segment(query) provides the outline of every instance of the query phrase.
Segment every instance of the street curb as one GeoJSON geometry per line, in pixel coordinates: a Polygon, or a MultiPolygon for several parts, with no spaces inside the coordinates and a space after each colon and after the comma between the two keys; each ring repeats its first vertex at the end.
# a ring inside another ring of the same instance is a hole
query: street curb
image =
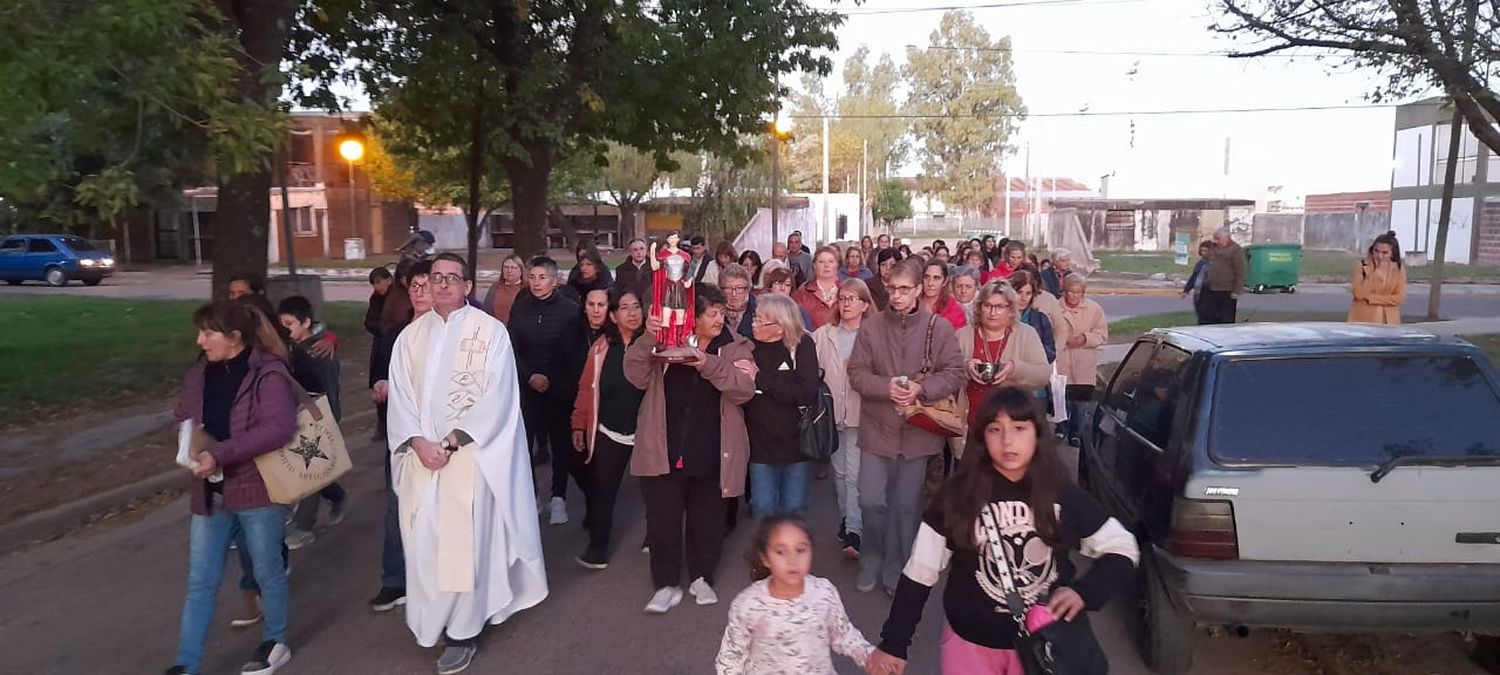
{"type": "Polygon", "coordinates": [[[1143,288],[1121,287],[1091,287],[1086,288],[1089,295],[1147,296],[1160,297],[1181,296],[1180,288],[1143,288]]]}
{"type": "MultiPolygon", "coordinates": [[[[14,552],[34,542],[54,540],[86,522],[93,515],[123,506],[133,501],[179,487],[185,490],[189,485],[181,468],[153,476],[82,499],[69,502],[24,516],[10,523],[0,526],[0,556],[14,552]]],[[[375,415],[374,409],[363,411],[344,419],[341,425],[358,423],[375,415]]],[[[363,441],[350,443],[346,442],[351,453],[370,444],[363,441]]]]}

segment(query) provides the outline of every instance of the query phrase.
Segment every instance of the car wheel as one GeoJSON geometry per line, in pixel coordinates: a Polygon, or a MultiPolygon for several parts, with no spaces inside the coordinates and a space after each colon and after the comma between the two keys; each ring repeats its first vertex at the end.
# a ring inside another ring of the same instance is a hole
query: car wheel
{"type": "Polygon", "coordinates": [[[1258,285],[1252,290],[1256,294],[1262,294],[1265,290],[1266,287],[1263,285],[1258,285]]]}
{"type": "Polygon", "coordinates": [[[1294,284],[1293,286],[1289,286],[1285,289],[1285,293],[1290,294],[1296,294],[1296,287],[1294,284]]]}
{"type": "Polygon", "coordinates": [[[62,287],[67,285],[68,281],[67,274],[60,268],[56,267],[52,267],[47,269],[44,275],[44,280],[49,286],[58,287],[62,287]]]}
{"type": "Polygon", "coordinates": [[[7,279],[6,281],[7,285],[16,286],[20,285],[23,281],[16,279],[7,279]]]}
{"type": "Polygon", "coordinates": [[[102,278],[86,278],[82,280],[84,284],[91,287],[100,285],[102,278]]]}
{"type": "Polygon", "coordinates": [[[1151,671],[1157,675],[1185,675],[1191,667],[1195,626],[1194,622],[1172,603],[1155,565],[1143,557],[1141,572],[1137,575],[1141,582],[1139,592],[1142,615],[1139,644],[1142,659],[1151,671]]]}

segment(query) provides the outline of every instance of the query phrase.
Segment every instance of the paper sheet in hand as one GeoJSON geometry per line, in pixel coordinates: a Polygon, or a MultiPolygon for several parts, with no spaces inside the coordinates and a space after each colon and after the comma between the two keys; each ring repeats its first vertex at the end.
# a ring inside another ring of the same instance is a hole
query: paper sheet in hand
{"type": "Polygon", "coordinates": [[[179,466],[190,469],[196,467],[196,462],[192,455],[192,447],[194,438],[194,424],[192,419],[181,421],[179,428],[178,450],[175,461],[179,466]]]}

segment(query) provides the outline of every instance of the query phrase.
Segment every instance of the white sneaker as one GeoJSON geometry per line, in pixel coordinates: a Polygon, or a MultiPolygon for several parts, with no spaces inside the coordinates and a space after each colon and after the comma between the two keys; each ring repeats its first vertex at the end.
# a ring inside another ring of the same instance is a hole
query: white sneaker
{"type": "Polygon", "coordinates": [[[316,539],[316,535],[311,532],[299,530],[295,528],[289,528],[284,538],[284,542],[287,548],[294,551],[311,544],[316,539]]]}
{"type": "Polygon", "coordinates": [[[286,644],[267,641],[262,642],[250,659],[240,670],[241,675],[271,675],[290,661],[292,655],[290,649],[286,644]]]}
{"type": "Polygon", "coordinates": [[[550,504],[550,514],[549,523],[552,525],[562,525],[569,523],[569,518],[565,500],[560,497],[552,497],[550,504]]]}
{"type": "Polygon", "coordinates": [[[715,591],[706,581],[703,577],[699,577],[690,584],[689,591],[695,598],[698,605],[712,605],[718,603],[718,597],[715,591]]]}
{"type": "Polygon", "coordinates": [[[684,593],[680,587],[674,586],[672,587],[665,587],[657,590],[644,609],[645,613],[664,614],[681,602],[684,593]]]}

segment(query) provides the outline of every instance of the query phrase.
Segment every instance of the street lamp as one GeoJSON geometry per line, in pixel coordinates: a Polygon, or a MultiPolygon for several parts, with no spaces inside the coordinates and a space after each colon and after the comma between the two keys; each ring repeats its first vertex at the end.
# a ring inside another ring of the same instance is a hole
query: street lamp
{"type": "Polygon", "coordinates": [[[337,148],[340,155],[348,162],[349,174],[351,233],[354,237],[358,238],[357,223],[357,194],[355,186],[354,167],[355,163],[361,159],[366,151],[363,141],[356,137],[346,137],[338,143],[337,148]]]}
{"type": "Polygon", "coordinates": [[[781,143],[791,138],[792,125],[790,118],[786,117],[782,112],[778,111],[770,126],[773,144],[772,145],[771,188],[772,192],[771,201],[771,215],[772,247],[779,239],[779,159],[781,143]]]}

